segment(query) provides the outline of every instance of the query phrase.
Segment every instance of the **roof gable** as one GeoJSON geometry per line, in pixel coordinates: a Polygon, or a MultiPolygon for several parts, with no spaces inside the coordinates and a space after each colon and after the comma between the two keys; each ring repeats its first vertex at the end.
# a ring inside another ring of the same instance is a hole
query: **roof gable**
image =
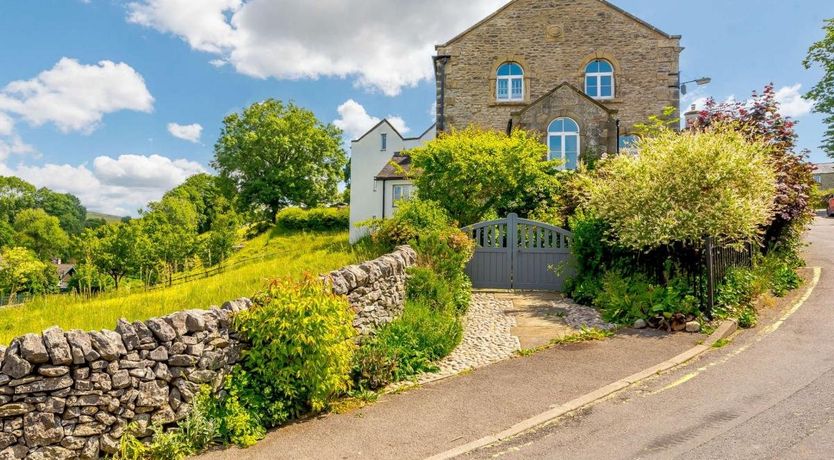
{"type": "Polygon", "coordinates": [[[582,91],[577,88],[573,85],[567,82],[562,82],[551,90],[533,101],[522,110],[516,113],[516,115],[521,116],[526,112],[539,104],[543,101],[553,96],[557,92],[562,89],[573,91],[587,101],[609,114],[614,114],[618,111],[614,109],[610,109],[598,101],[592,98],[582,91]]]}
{"type": "MultiPolygon", "coordinates": [[[[642,26],[668,39],[676,39],[682,37],[679,35],[671,35],[650,24],[606,0],[593,0],[600,3],[604,6],[620,14],[642,26]]],[[[518,2],[530,0],[511,0],[494,12],[465,30],[446,42],[436,46],[436,48],[445,47],[450,45],[458,41],[471,32],[475,30],[518,2]]]]}

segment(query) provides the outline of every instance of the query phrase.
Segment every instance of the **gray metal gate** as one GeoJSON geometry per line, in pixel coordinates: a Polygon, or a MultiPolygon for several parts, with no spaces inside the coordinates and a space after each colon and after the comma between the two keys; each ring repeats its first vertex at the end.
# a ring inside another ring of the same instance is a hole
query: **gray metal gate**
{"type": "Polygon", "coordinates": [[[475,253],[467,266],[466,272],[470,277],[475,288],[562,290],[565,277],[571,275],[571,268],[568,263],[572,257],[569,247],[571,233],[558,227],[545,223],[520,218],[515,214],[510,214],[507,218],[474,224],[463,229],[476,243],[475,253]],[[563,267],[557,273],[556,267],[563,267]]]}

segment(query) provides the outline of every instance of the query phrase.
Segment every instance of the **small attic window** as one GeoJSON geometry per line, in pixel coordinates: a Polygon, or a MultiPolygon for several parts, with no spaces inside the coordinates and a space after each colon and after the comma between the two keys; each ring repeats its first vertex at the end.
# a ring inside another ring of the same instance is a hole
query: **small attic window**
{"type": "Polygon", "coordinates": [[[380,135],[381,149],[383,151],[385,151],[387,148],[387,133],[383,133],[380,135]]]}

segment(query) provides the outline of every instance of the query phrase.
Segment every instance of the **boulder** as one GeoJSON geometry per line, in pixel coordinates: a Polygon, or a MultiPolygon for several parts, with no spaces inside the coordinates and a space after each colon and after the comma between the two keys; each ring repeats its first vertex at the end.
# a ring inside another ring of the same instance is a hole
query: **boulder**
{"type": "Polygon", "coordinates": [[[15,394],[21,394],[45,392],[53,391],[71,387],[75,381],[69,376],[64,374],[64,376],[52,378],[45,378],[29,383],[19,385],[14,388],[15,394]]]}
{"type": "Polygon", "coordinates": [[[34,364],[39,364],[49,362],[49,355],[41,335],[30,333],[20,337],[20,351],[21,357],[34,364]]]}
{"type": "Polygon", "coordinates": [[[73,359],[70,346],[61,327],[54,326],[43,331],[43,340],[53,365],[67,365],[72,363],[73,359]]]}
{"type": "Polygon", "coordinates": [[[92,362],[97,360],[100,358],[100,354],[93,349],[90,336],[88,333],[80,330],[70,330],[72,331],[67,331],[65,335],[71,348],[71,353],[74,364],[83,364],[86,362],[92,362]]]}
{"type": "Polygon", "coordinates": [[[87,440],[79,454],[79,458],[83,460],[90,460],[99,458],[99,446],[100,442],[98,437],[91,437],[87,439],[87,440]]]}
{"type": "Polygon", "coordinates": [[[160,342],[169,342],[176,338],[176,331],[165,320],[158,318],[154,318],[147,321],[147,325],[160,342]]]}
{"type": "Polygon", "coordinates": [[[6,351],[2,368],[2,372],[15,379],[18,379],[23,377],[30,373],[33,367],[31,363],[21,357],[19,349],[20,345],[16,339],[6,351]]]}
{"type": "Polygon", "coordinates": [[[60,442],[64,435],[64,431],[59,417],[54,414],[48,413],[30,412],[24,416],[23,429],[26,443],[30,448],[40,446],[48,446],[60,442]]]}
{"type": "Polygon", "coordinates": [[[34,410],[34,407],[30,404],[17,402],[15,403],[11,403],[0,406],[0,418],[4,418],[9,417],[23,415],[30,412],[34,410]]]}
{"type": "Polygon", "coordinates": [[[117,321],[116,332],[121,335],[122,339],[127,350],[131,351],[137,348],[140,344],[140,339],[133,325],[125,319],[123,317],[117,321]]]}
{"type": "Polygon", "coordinates": [[[127,351],[120,335],[113,331],[104,330],[97,332],[91,332],[90,336],[92,340],[92,346],[101,356],[105,360],[110,361],[117,360],[119,356],[127,354],[127,351]]]}
{"type": "Polygon", "coordinates": [[[686,332],[695,333],[700,331],[701,327],[700,323],[697,321],[690,321],[686,323],[685,328],[686,332]]]}

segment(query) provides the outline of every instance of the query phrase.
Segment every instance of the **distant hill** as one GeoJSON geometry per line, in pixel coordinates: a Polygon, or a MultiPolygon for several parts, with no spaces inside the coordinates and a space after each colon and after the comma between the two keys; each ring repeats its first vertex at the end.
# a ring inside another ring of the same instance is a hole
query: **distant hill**
{"type": "Polygon", "coordinates": [[[101,213],[90,211],[88,211],[86,218],[89,219],[95,219],[99,218],[104,220],[109,223],[113,223],[121,221],[122,217],[118,216],[101,213]]]}

